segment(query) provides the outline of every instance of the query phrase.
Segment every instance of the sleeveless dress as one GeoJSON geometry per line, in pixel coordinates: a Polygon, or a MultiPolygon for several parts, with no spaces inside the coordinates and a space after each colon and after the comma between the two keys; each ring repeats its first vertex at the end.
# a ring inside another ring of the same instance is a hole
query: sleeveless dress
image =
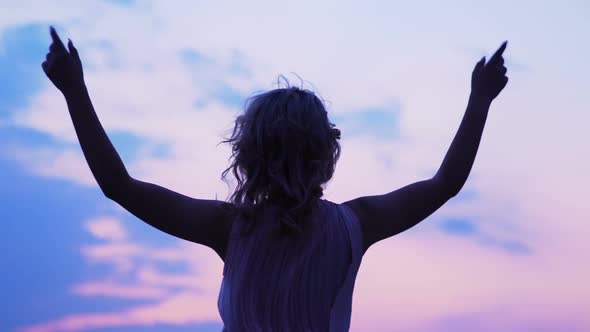
{"type": "Polygon", "coordinates": [[[268,209],[262,213],[254,230],[248,236],[237,237],[241,223],[234,223],[226,253],[223,275],[217,306],[224,325],[222,331],[231,332],[251,331],[255,332],[282,331],[344,332],[349,331],[354,284],[362,257],[362,237],[360,223],[352,209],[346,205],[319,199],[319,206],[301,237],[297,239],[277,235],[273,232],[279,223],[272,209],[268,209]]]}

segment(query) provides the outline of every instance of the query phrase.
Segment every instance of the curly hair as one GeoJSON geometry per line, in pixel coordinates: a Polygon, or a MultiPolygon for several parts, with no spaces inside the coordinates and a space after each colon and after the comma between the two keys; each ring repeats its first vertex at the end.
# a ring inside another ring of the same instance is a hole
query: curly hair
{"type": "Polygon", "coordinates": [[[340,156],[340,131],[329,120],[323,103],[312,91],[288,85],[284,88],[279,88],[254,95],[246,100],[244,113],[237,116],[231,136],[220,143],[231,143],[232,150],[230,166],[222,172],[222,178],[227,184],[227,175],[231,170],[237,181],[237,187],[229,199],[234,204],[236,212],[247,225],[248,232],[256,222],[254,217],[259,207],[265,202],[271,202],[281,207],[280,224],[281,234],[296,233],[301,234],[309,216],[323,195],[323,185],[329,181],[333,175],[336,163],[340,156]]]}

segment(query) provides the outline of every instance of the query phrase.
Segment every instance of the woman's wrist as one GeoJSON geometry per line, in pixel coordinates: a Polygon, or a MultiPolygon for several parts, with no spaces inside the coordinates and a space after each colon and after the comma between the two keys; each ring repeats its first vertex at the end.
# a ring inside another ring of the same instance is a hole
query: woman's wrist
{"type": "Polygon", "coordinates": [[[86,93],[86,87],[83,81],[79,83],[75,84],[63,89],[62,92],[65,98],[67,99],[73,96],[78,96],[83,93],[86,93]]]}
{"type": "Polygon", "coordinates": [[[491,103],[493,99],[492,97],[482,94],[472,90],[469,99],[470,97],[470,101],[487,104],[491,104],[491,103]]]}

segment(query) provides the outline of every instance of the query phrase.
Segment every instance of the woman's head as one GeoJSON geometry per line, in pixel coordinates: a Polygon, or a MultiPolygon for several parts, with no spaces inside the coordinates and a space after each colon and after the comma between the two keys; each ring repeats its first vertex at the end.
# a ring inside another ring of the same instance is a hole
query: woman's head
{"type": "Polygon", "coordinates": [[[247,100],[244,113],[238,116],[230,138],[222,142],[232,144],[232,163],[221,175],[225,181],[227,173],[231,171],[237,180],[237,187],[230,199],[238,208],[242,208],[246,213],[265,201],[271,201],[287,209],[281,220],[286,226],[298,229],[299,225],[295,221],[309,212],[323,194],[323,185],[330,180],[334,172],[336,163],[340,155],[340,132],[329,120],[323,102],[311,91],[291,86],[287,86],[255,95],[247,100]]]}

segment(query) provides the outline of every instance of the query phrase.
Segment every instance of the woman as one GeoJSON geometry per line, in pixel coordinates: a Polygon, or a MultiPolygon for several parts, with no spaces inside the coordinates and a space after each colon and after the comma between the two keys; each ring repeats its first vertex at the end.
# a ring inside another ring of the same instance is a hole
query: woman
{"type": "Polygon", "coordinates": [[[491,102],[508,82],[502,54],[508,43],[503,43],[486,64],[484,57],[476,64],[472,74],[471,93],[466,111],[456,135],[437,173],[431,178],[411,184],[386,194],[361,197],[339,204],[322,199],[323,187],[332,177],[340,152],[340,133],[328,119],[323,103],[312,92],[294,87],[280,88],[250,98],[244,113],[237,118],[231,137],[223,142],[232,144],[232,163],[222,174],[223,180],[230,170],[239,182],[229,202],[191,198],[151,183],[140,181],[130,176],[98,120],[84,82],[81,60],[73,43],[69,40],[67,49],[51,26],[52,43],[42,67],[47,76],[64,95],[83,153],[98,184],[105,195],[145,222],[166,233],[212,248],[224,262],[224,275],[218,301],[218,307],[226,331],[345,331],[349,329],[354,282],[363,255],[372,244],[409,229],[430,215],[458,193],[466,181],[474,161],[491,102]]]}

